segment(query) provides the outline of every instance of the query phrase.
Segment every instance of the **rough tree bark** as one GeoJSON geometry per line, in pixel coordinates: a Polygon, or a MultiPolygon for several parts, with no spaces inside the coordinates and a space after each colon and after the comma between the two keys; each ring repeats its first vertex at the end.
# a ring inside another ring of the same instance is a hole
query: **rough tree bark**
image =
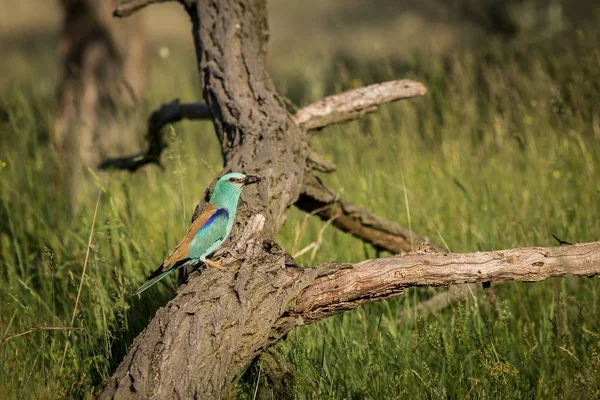
{"type": "Polygon", "coordinates": [[[145,82],[145,66],[146,42],[141,15],[134,17],[128,24],[112,19],[112,12],[118,4],[118,0],[61,0],[63,11],[63,28],[59,51],[62,61],[61,80],[59,84],[59,112],[52,134],[52,142],[64,165],[64,177],[73,195],[77,194],[84,168],[95,167],[101,159],[109,153],[130,151],[139,139],[134,135],[122,135],[122,121],[117,121],[118,114],[132,114],[140,111],[139,101],[145,82]]]}
{"type": "MultiPolygon", "coordinates": [[[[299,268],[290,255],[272,239],[284,221],[287,210],[300,199],[304,186],[314,172],[309,166],[308,134],[295,123],[275,91],[265,68],[265,52],[267,36],[266,0],[191,0],[182,2],[191,17],[205,99],[211,111],[217,136],[221,144],[225,167],[222,173],[233,170],[259,174],[267,179],[243,193],[236,225],[231,237],[215,256],[228,266],[227,273],[210,268],[191,275],[187,284],[181,286],[174,299],[158,311],[146,330],[136,338],[128,354],[108,382],[102,398],[198,398],[215,399],[227,397],[235,380],[253,360],[295,327],[368,302],[400,295],[407,286],[440,285],[501,280],[537,281],[552,276],[571,274],[588,275],[600,272],[600,242],[566,247],[517,249],[498,252],[463,254],[411,253],[353,264],[328,263],[312,268],[299,268]]],[[[154,0],[123,0],[123,7],[116,13],[124,15],[154,0]]]]}

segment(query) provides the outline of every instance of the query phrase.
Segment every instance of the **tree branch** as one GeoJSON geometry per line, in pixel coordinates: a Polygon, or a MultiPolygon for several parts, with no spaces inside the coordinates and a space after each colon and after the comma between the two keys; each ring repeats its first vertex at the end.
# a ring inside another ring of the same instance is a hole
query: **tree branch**
{"type": "Polygon", "coordinates": [[[537,282],[553,277],[563,277],[569,275],[591,276],[600,274],[600,241],[569,246],[519,248],[506,250],[460,254],[454,253],[448,254],[428,253],[401,255],[385,258],[368,260],[355,264],[328,263],[316,268],[325,271],[310,284],[298,298],[292,314],[299,319],[301,324],[321,319],[335,313],[349,310],[367,302],[386,299],[398,296],[408,287],[423,286],[444,286],[457,284],[508,281],[537,282]]]}
{"type": "Polygon", "coordinates": [[[149,118],[147,123],[148,129],[147,138],[148,142],[148,146],[147,150],[130,156],[122,157],[107,158],[99,164],[98,169],[105,169],[113,168],[118,169],[125,169],[134,172],[139,168],[147,164],[155,163],[160,166],[160,155],[167,145],[164,141],[164,134],[162,129],[165,125],[179,121],[183,119],[190,119],[194,120],[211,118],[211,112],[207,105],[199,103],[181,103],[176,99],[169,103],[163,105],[152,113],[149,118]]]}
{"type": "Polygon", "coordinates": [[[145,7],[154,3],[160,3],[170,1],[177,1],[182,2],[179,0],[121,0],[118,5],[117,9],[114,10],[113,15],[116,17],[127,17],[139,10],[145,7]]]}
{"type": "MultiPolygon", "coordinates": [[[[428,242],[427,238],[418,235],[407,230],[396,223],[384,219],[375,215],[365,208],[353,204],[341,197],[323,184],[319,178],[310,174],[305,174],[301,195],[295,204],[300,209],[308,213],[312,213],[325,221],[332,219],[333,226],[381,249],[394,253],[400,253],[406,251],[417,250],[420,244],[428,242]]],[[[435,251],[444,252],[440,247],[431,246],[435,251]]]]}
{"type": "Polygon", "coordinates": [[[395,80],[371,85],[347,91],[327,97],[301,109],[293,116],[294,120],[299,127],[307,131],[321,129],[327,126],[359,118],[377,110],[380,105],[426,94],[426,89],[421,83],[410,80],[395,80]]]}
{"type": "MultiPolygon", "coordinates": [[[[403,319],[410,313],[418,314],[422,316],[436,314],[448,307],[465,300],[469,295],[474,297],[476,293],[482,289],[482,285],[476,284],[463,284],[459,285],[454,285],[449,287],[445,290],[434,295],[430,298],[419,303],[411,310],[403,310],[399,313],[398,318],[403,319]]],[[[563,240],[552,234],[553,238],[556,239],[559,245],[571,245],[573,244],[563,240]]]]}
{"type": "MultiPolygon", "coordinates": [[[[330,96],[300,109],[293,118],[295,122],[301,129],[308,130],[322,129],[326,126],[352,120],[377,110],[379,105],[426,94],[426,89],[421,83],[409,80],[397,80],[372,85],[343,92],[339,94],[330,96]]],[[[99,169],[126,169],[132,172],[145,165],[153,163],[160,165],[160,156],[166,145],[163,139],[162,129],[166,124],[180,121],[182,119],[207,119],[211,117],[210,110],[206,104],[198,103],[187,103],[181,104],[177,99],[172,102],[163,105],[152,113],[148,121],[148,135],[149,146],[147,151],[124,157],[108,158],[99,165],[99,169]]],[[[307,160],[309,165],[312,169],[322,172],[333,172],[337,167],[312,150],[307,160]]],[[[124,12],[129,13],[120,16],[129,15],[138,9],[153,2],[169,0],[132,0],[123,2],[115,12],[124,12]]]]}

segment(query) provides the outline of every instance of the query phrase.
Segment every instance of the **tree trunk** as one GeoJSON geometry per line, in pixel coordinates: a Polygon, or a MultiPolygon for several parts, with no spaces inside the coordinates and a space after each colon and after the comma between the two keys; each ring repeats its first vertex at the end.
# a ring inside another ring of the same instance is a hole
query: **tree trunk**
{"type": "Polygon", "coordinates": [[[63,163],[64,178],[73,198],[79,190],[84,168],[93,168],[109,153],[130,151],[139,138],[132,134],[123,135],[122,131],[129,129],[117,120],[121,117],[132,117],[141,111],[140,98],[145,82],[146,41],[144,33],[143,21],[139,15],[126,24],[113,18],[112,13],[117,4],[118,0],[61,0],[64,13],[62,36],[59,49],[62,60],[61,80],[59,84],[59,111],[52,134],[52,142],[63,163]]]}
{"type": "Polygon", "coordinates": [[[245,367],[280,335],[273,328],[288,305],[302,270],[285,266],[295,265],[291,257],[270,240],[283,224],[287,211],[299,197],[308,149],[304,132],[297,127],[274,88],[265,66],[267,31],[266,1],[262,0],[241,1],[227,0],[212,2],[201,0],[186,7],[192,19],[195,45],[197,51],[205,98],[212,111],[216,133],[221,144],[226,171],[242,171],[262,175],[266,180],[245,190],[238,211],[238,224],[228,242],[237,246],[225,245],[233,255],[224,259],[229,272],[204,270],[200,280],[194,275],[181,294],[159,311],[146,331],[137,338],[133,345],[135,349],[124,361],[104,394],[105,397],[122,398],[131,395],[138,398],[224,398],[228,393],[234,380],[245,367]],[[125,372],[135,364],[135,373],[125,372]],[[258,226],[243,227],[250,222],[258,226]]]}

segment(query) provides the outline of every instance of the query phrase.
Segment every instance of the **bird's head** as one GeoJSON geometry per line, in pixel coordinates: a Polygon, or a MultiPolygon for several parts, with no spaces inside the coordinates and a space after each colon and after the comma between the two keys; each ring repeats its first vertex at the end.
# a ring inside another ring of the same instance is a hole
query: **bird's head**
{"type": "Polygon", "coordinates": [[[211,197],[210,203],[219,208],[225,207],[230,208],[235,208],[244,186],[262,181],[262,178],[255,175],[247,175],[240,173],[234,173],[236,172],[223,175],[217,182],[211,197]]]}
{"type": "Polygon", "coordinates": [[[246,185],[257,183],[263,179],[257,175],[249,175],[251,174],[246,175],[242,173],[233,172],[227,174],[223,176],[218,180],[217,185],[232,185],[241,188],[246,185]]]}

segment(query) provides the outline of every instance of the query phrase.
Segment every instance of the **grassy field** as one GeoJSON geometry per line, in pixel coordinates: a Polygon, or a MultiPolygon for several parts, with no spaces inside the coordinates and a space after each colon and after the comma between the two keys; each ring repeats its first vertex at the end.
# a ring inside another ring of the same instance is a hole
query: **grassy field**
{"type": "MultiPolygon", "coordinates": [[[[411,32],[400,29],[389,39],[375,29],[367,31],[355,54],[338,32],[357,33],[338,19],[331,39],[311,45],[310,38],[296,46],[297,38],[284,36],[285,14],[280,2],[273,6],[274,29],[270,68],[279,91],[299,107],[332,92],[388,79],[411,78],[422,81],[430,90],[424,98],[383,107],[380,112],[361,121],[330,128],[315,135],[313,146],[339,165],[338,171],[323,179],[349,199],[459,252],[555,244],[552,233],[573,243],[600,240],[600,38],[596,28],[531,31],[507,41],[491,36],[461,45],[462,37],[473,32],[439,24],[421,40],[394,50],[395,42],[427,29],[414,14],[405,14],[400,25],[413,24],[411,32]],[[440,48],[428,38],[447,33],[440,48]],[[278,33],[292,42],[287,48],[278,33]]],[[[130,295],[182,235],[204,189],[221,167],[220,150],[209,123],[184,123],[170,128],[164,171],[151,166],[135,174],[89,172],[94,186],[73,216],[55,179],[59,161],[48,145],[48,135],[56,110],[55,29],[38,41],[30,37],[10,44],[0,71],[0,169],[0,398],[92,398],[126,353],[127,347],[161,305],[174,295],[175,279],[153,288],[153,294],[141,300],[130,295]]],[[[272,389],[281,384],[294,399],[492,398],[600,398],[600,278],[552,279],[538,284],[500,284],[426,319],[410,311],[417,303],[438,291],[431,289],[410,290],[397,300],[372,304],[295,331],[276,347],[288,362],[286,380],[278,382],[275,374],[255,367],[238,384],[238,396],[252,400],[258,384],[260,398],[279,397],[272,389]]],[[[198,80],[187,38],[173,44],[170,36],[154,39],[153,47],[172,46],[169,58],[150,57],[150,83],[146,98],[148,110],[177,96],[185,101],[199,98],[198,80]]],[[[328,226],[318,252],[301,255],[297,261],[308,266],[331,259],[353,262],[377,255],[372,248],[328,226]]],[[[324,224],[312,218],[302,230],[305,215],[293,209],[278,239],[293,254],[315,240],[324,224]]],[[[312,35],[327,35],[326,28],[312,35]]]]}

